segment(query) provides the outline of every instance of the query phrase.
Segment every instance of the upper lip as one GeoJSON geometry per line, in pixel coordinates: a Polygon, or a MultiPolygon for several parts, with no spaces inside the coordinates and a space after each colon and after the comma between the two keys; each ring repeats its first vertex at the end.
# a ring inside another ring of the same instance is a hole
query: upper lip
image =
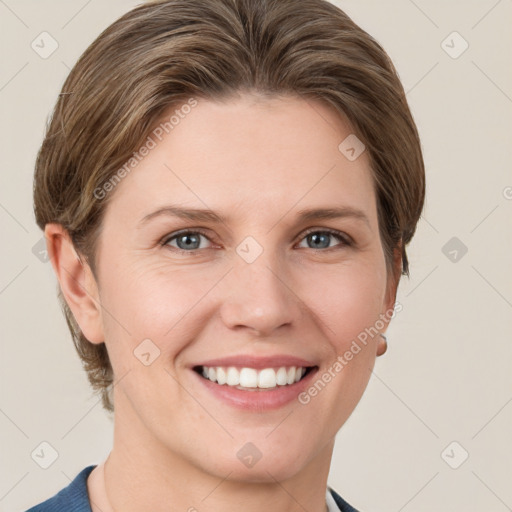
{"type": "Polygon", "coordinates": [[[265,356],[241,355],[231,356],[204,361],[193,366],[220,367],[246,367],[258,369],[277,367],[289,367],[293,366],[298,367],[310,367],[316,365],[310,361],[300,358],[283,354],[280,354],[272,356],[265,356]]]}

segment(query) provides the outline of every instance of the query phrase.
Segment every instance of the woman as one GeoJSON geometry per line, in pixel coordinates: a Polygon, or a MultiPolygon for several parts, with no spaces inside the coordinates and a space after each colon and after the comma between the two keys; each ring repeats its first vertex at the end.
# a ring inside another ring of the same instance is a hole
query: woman
{"type": "Polygon", "coordinates": [[[84,468],[67,488],[30,511],[71,510],[98,511],[223,510],[311,511],[356,510],[326,484],[336,434],[356,407],[367,385],[376,358],[386,351],[385,331],[393,314],[400,275],[408,273],[406,247],[414,233],[423,205],[425,189],[423,160],[418,134],[396,71],[381,46],[337,8],[324,0],[166,0],[140,5],[107,28],[78,60],[63,87],[36,162],[34,193],[36,219],[44,233],[70,331],[93,388],[101,393],[105,409],[114,412],[114,445],[105,462],[84,468]]]}

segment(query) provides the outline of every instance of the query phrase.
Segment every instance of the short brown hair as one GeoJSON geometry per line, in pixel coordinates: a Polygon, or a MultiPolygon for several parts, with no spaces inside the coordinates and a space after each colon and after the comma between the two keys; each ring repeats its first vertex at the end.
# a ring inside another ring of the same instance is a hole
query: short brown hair
{"type": "MultiPolygon", "coordinates": [[[[164,111],[193,97],[216,100],[245,90],[270,95],[298,95],[304,99],[325,101],[349,121],[354,132],[367,148],[376,191],[380,233],[388,266],[391,270],[394,251],[401,250],[402,273],[408,275],[408,262],[405,247],[412,238],[423,207],[425,190],[424,166],[419,136],[396,70],[383,48],[341,10],[325,0],[161,0],[139,5],[106,28],[80,57],[63,85],[37,157],[34,181],[34,210],[37,223],[42,230],[50,222],[59,223],[67,230],[77,251],[85,257],[95,275],[95,249],[105,208],[111,195],[99,201],[93,191],[107,183],[141,145],[164,111]]],[[[59,298],[77,350],[93,388],[100,392],[105,410],[114,411],[110,394],[114,377],[105,344],[92,344],[83,335],[60,291],[59,298]]]]}

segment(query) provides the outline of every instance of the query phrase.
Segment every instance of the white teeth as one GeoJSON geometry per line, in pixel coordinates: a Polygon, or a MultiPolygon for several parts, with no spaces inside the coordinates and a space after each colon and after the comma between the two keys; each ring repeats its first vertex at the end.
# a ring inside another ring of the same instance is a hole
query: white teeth
{"type": "Polygon", "coordinates": [[[249,368],[243,368],[240,372],[240,378],[239,382],[241,387],[251,387],[253,388],[258,386],[258,373],[255,369],[249,368]]]}
{"type": "Polygon", "coordinates": [[[227,377],[226,384],[232,386],[238,386],[240,383],[240,373],[237,369],[233,367],[229,367],[227,370],[227,377]]]}
{"type": "Polygon", "coordinates": [[[259,370],[252,368],[246,367],[239,369],[235,367],[202,367],[202,376],[221,385],[226,384],[230,386],[242,388],[260,388],[265,389],[274,388],[278,386],[290,385],[300,380],[306,372],[306,367],[295,367],[291,367],[267,368],[259,370]]]}
{"type": "Polygon", "coordinates": [[[227,376],[225,371],[224,368],[220,367],[217,367],[216,371],[217,375],[216,374],[217,380],[217,382],[222,385],[223,383],[224,385],[227,381],[227,376]]]}
{"type": "Polygon", "coordinates": [[[276,381],[278,385],[286,385],[287,383],[287,371],[285,367],[280,367],[276,374],[276,381]]]}
{"type": "Polygon", "coordinates": [[[272,368],[268,368],[260,371],[258,377],[258,388],[271,388],[276,387],[277,382],[277,378],[276,373],[272,368]]]}

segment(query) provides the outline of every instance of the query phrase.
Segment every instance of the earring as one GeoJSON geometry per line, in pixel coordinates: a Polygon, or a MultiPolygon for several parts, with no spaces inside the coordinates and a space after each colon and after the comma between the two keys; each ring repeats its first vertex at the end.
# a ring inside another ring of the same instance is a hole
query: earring
{"type": "Polygon", "coordinates": [[[384,334],[380,333],[379,334],[380,336],[383,340],[383,344],[382,351],[376,355],[383,355],[387,350],[387,338],[384,334]]]}

